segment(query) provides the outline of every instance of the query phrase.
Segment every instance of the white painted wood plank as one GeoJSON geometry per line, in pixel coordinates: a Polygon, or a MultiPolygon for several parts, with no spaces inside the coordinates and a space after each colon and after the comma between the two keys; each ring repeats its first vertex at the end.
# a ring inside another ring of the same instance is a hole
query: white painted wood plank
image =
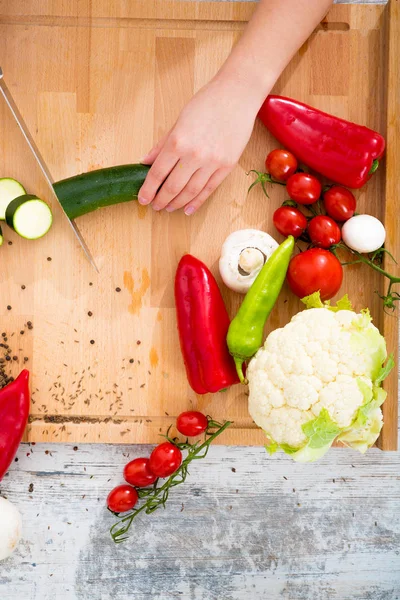
{"type": "Polygon", "coordinates": [[[3,600],[92,599],[109,598],[147,600],[165,600],[171,598],[210,600],[275,599],[299,600],[341,598],[377,600],[400,598],[400,520],[396,517],[400,512],[400,454],[372,450],[364,457],[351,451],[334,450],[316,465],[297,465],[285,456],[269,458],[261,448],[214,447],[207,458],[195,464],[187,483],[173,490],[166,510],[139,518],[126,544],[115,547],[107,534],[114,517],[103,507],[107,492],[121,480],[121,472],[128,459],[151,452],[149,447],[88,445],[79,447],[41,444],[21,448],[16,462],[1,487],[1,492],[18,505],[24,516],[24,539],[14,556],[0,566],[0,596],[3,600]]]}

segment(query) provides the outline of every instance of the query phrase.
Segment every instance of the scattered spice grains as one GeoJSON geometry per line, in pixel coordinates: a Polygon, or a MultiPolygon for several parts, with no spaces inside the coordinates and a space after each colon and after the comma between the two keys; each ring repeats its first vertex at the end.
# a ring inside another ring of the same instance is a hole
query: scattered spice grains
{"type": "Polygon", "coordinates": [[[132,364],[134,363],[134,359],[132,358],[128,361],[132,364]]]}
{"type": "Polygon", "coordinates": [[[7,305],[7,310],[10,310],[8,311],[12,310],[12,309],[11,305],[7,305]]]}
{"type": "Polygon", "coordinates": [[[90,318],[93,314],[92,311],[88,311],[88,313],[87,313],[90,318]]]}
{"type": "Polygon", "coordinates": [[[50,261],[48,262],[52,261],[52,257],[48,256],[50,257],[47,257],[47,261],[50,261]]]}
{"type": "Polygon", "coordinates": [[[91,339],[93,340],[90,340],[90,344],[93,344],[91,345],[95,344],[95,340],[91,339]]]}
{"type": "Polygon", "coordinates": [[[139,339],[136,343],[138,344],[136,345],[140,345],[141,343],[141,342],[139,339]]]}
{"type": "Polygon", "coordinates": [[[11,246],[12,245],[12,241],[8,241],[8,245],[11,246]]]}
{"type": "Polygon", "coordinates": [[[121,288],[119,287],[117,287],[116,286],[115,291],[119,293],[120,291],[121,293],[121,288]]]}
{"type": "Polygon", "coordinates": [[[23,285],[21,285],[21,289],[24,290],[26,289],[26,287],[23,283],[23,285]]]}

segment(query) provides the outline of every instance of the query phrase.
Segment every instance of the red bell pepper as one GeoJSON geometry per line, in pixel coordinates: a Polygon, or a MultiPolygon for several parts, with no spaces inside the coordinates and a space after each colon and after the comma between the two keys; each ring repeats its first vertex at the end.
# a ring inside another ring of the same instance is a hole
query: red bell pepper
{"type": "Polygon", "coordinates": [[[233,358],[229,354],[226,339],[230,321],[223,299],[215,279],[205,264],[191,255],[185,255],[181,260],[177,269],[175,281],[175,297],[178,327],[181,347],[190,386],[198,394],[204,394],[221,390],[239,382],[233,358]]]}
{"type": "Polygon", "coordinates": [[[332,181],[350,188],[361,188],[369,179],[378,166],[385,149],[385,140],[380,134],[368,128],[336,117],[292,99],[279,96],[269,95],[259,111],[259,117],[273,135],[285,148],[289,150],[303,163],[332,181]]]}
{"type": "Polygon", "coordinates": [[[0,482],[14,458],[20,443],[28,420],[30,404],[29,379],[29,371],[23,370],[15,380],[0,390],[0,482]]]}

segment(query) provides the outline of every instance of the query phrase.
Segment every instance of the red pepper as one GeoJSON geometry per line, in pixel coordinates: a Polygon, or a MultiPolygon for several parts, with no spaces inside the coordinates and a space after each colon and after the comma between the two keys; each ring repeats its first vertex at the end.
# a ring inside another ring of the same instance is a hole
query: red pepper
{"type": "Polygon", "coordinates": [[[385,150],[385,140],[380,134],[366,127],[341,119],[289,98],[279,96],[269,95],[259,111],[259,117],[273,135],[285,148],[289,150],[303,163],[332,181],[350,188],[360,188],[366,183],[376,169],[385,150]]]}
{"type": "Polygon", "coordinates": [[[185,255],[181,260],[177,269],[175,281],[175,297],[180,344],[190,385],[197,394],[216,392],[239,382],[233,358],[229,354],[226,339],[230,321],[223,299],[215,279],[205,264],[191,255],[185,255]]]}
{"type": "Polygon", "coordinates": [[[14,458],[22,438],[28,419],[30,405],[29,378],[29,371],[23,370],[15,380],[0,390],[0,482],[14,458]]]}

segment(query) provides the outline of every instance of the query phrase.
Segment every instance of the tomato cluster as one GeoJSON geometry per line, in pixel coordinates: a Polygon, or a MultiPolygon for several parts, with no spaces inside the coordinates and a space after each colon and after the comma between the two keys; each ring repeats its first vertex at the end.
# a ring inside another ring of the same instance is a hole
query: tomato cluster
{"type": "MultiPolygon", "coordinates": [[[[144,488],[152,485],[160,478],[168,477],[178,470],[182,462],[182,453],[179,447],[169,440],[157,445],[148,458],[140,457],[129,462],[125,467],[123,472],[124,478],[127,483],[116,487],[110,492],[107,498],[107,506],[112,512],[120,513],[132,510],[138,501],[139,497],[138,488],[144,488]]],[[[179,415],[176,424],[177,430],[186,437],[193,437],[202,434],[207,430],[209,422],[207,417],[198,411],[188,411],[179,415]]]]}
{"type": "Polygon", "coordinates": [[[290,200],[286,202],[274,212],[273,223],[278,232],[285,236],[291,235],[308,243],[310,247],[291,259],[287,276],[288,283],[294,294],[302,298],[319,290],[322,300],[330,299],[339,291],[343,277],[342,265],[333,253],[329,250],[341,241],[341,229],[339,225],[353,216],[356,208],[356,200],[351,191],[339,185],[327,186],[324,190],[321,182],[316,176],[298,170],[298,163],[296,157],[285,149],[275,149],[266,158],[266,168],[272,180],[285,185],[290,200]],[[309,212],[305,213],[300,210],[299,205],[309,212]]]}

